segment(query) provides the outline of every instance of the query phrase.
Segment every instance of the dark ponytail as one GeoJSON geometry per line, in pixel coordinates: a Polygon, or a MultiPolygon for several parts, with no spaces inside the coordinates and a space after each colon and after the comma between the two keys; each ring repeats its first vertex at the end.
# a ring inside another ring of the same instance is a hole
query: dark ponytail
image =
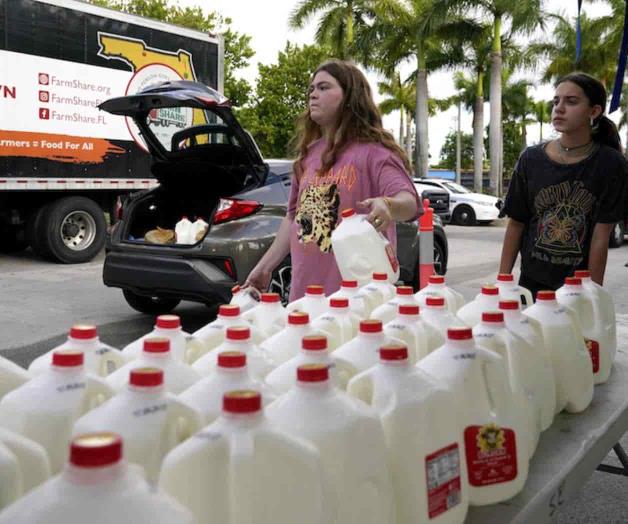
{"type": "MultiPolygon", "coordinates": [[[[600,105],[604,114],[606,106],[607,94],[604,85],[598,80],[592,76],[581,72],[573,72],[561,78],[556,82],[555,87],[567,81],[571,82],[579,86],[583,91],[589,100],[590,106],[600,105]]],[[[622,151],[619,133],[616,124],[603,114],[602,114],[594,120],[592,128],[592,137],[594,141],[608,146],[621,152],[622,151]]]]}

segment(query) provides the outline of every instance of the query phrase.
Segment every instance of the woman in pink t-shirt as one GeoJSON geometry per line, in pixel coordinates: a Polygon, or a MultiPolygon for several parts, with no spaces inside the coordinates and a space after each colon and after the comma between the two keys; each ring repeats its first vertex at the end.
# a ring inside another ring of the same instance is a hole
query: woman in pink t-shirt
{"type": "Polygon", "coordinates": [[[298,157],[295,163],[287,214],[280,227],[274,242],[248,277],[246,283],[260,290],[268,289],[273,271],[289,253],[291,257],[292,271],[290,301],[300,298],[309,284],[322,284],[326,295],[336,291],[340,286],[341,278],[331,247],[331,234],[339,219],[342,209],[353,208],[368,213],[368,219],[376,229],[384,233],[396,249],[395,221],[404,221],[416,218],[421,213],[421,205],[410,176],[410,165],[405,153],[395,142],[391,134],[383,129],[381,116],[373,100],[369,84],[362,72],[352,63],[331,59],[319,66],[313,74],[309,89],[308,108],[299,119],[297,141],[298,157]]]}

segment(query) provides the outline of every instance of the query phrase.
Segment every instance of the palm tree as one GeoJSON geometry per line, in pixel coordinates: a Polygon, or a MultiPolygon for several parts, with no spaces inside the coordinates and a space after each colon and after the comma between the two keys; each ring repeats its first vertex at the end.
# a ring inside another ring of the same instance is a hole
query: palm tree
{"type": "Polygon", "coordinates": [[[380,94],[388,97],[383,100],[379,105],[380,111],[384,114],[389,114],[395,111],[400,111],[399,145],[404,148],[406,130],[404,126],[404,120],[407,113],[411,112],[414,106],[413,99],[415,97],[414,86],[410,83],[402,83],[399,72],[395,72],[389,80],[378,83],[378,89],[380,94]]]}
{"type": "Polygon", "coordinates": [[[536,121],[539,125],[539,133],[540,137],[539,141],[543,141],[543,123],[549,123],[551,114],[551,102],[543,100],[533,101],[532,113],[534,116],[536,121]]]}

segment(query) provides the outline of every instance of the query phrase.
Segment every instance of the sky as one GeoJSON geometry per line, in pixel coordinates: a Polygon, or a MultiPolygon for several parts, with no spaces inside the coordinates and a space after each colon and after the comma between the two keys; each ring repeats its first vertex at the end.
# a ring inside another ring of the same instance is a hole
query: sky
{"type": "MultiPolygon", "coordinates": [[[[287,41],[302,44],[313,44],[316,25],[316,20],[311,21],[303,30],[295,31],[288,29],[288,19],[291,12],[297,4],[298,0],[271,0],[267,2],[258,2],[254,0],[177,0],[181,6],[202,5],[204,9],[212,10],[232,19],[234,30],[252,36],[251,44],[256,54],[251,60],[251,65],[238,74],[254,85],[257,72],[257,63],[270,64],[276,61],[277,53],[284,48],[287,41]]],[[[457,108],[452,108],[429,119],[429,138],[431,162],[435,163],[439,157],[442,145],[447,134],[457,126],[457,108]]],[[[428,79],[428,89],[431,94],[442,98],[455,94],[452,72],[432,73],[428,79]]],[[[574,17],[577,11],[577,0],[545,0],[546,8],[552,11],[562,11],[565,16],[574,17]]],[[[608,8],[602,3],[584,0],[583,10],[590,16],[599,16],[608,13],[608,8]]],[[[554,89],[549,85],[539,85],[529,93],[536,99],[551,99],[554,89]]],[[[384,116],[384,126],[398,138],[399,119],[398,114],[384,116]]],[[[463,110],[461,125],[463,133],[472,133],[472,114],[463,110]]],[[[539,138],[539,125],[528,126],[528,144],[535,143],[539,138]]],[[[377,93],[377,75],[367,72],[377,102],[383,98],[377,93]]],[[[401,68],[402,75],[409,75],[413,68],[411,63],[401,68]]],[[[519,75],[532,80],[541,75],[540,73],[519,75]]],[[[485,104],[485,126],[489,120],[489,105],[485,104]]],[[[551,135],[551,129],[545,124],[544,129],[544,139],[551,135]]],[[[612,115],[613,120],[619,121],[619,111],[612,115]]]]}

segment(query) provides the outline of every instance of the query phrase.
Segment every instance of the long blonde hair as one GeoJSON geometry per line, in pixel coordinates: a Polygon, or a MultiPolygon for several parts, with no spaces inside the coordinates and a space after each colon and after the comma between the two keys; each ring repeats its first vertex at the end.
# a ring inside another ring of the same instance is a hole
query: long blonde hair
{"type": "MultiPolygon", "coordinates": [[[[321,64],[311,76],[310,84],[318,72],[325,71],[336,79],[343,91],[343,98],[332,141],[328,144],[322,155],[322,163],[319,175],[329,171],[344,148],[354,142],[364,143],[371,142],[379,143],[396,154],[402,160],[409,177],[411,172],[410,163],[404,151],[395,141],[391,133],[383,129],[381,114],[373,99],[371,89],[365,75],[351,62],[332,59],[321,64]]],[[[292,143],[297,157],[293,167],[298,180],[303,173],[303,160],[306,156],[310,144],[322,136],[321,128],[311,119],[308,107],[297,119],[297,132],[292,143]]]]}

